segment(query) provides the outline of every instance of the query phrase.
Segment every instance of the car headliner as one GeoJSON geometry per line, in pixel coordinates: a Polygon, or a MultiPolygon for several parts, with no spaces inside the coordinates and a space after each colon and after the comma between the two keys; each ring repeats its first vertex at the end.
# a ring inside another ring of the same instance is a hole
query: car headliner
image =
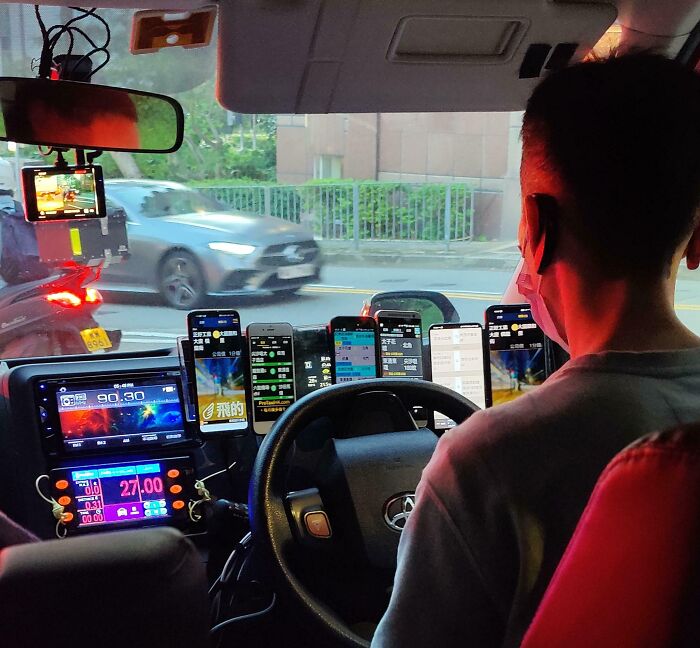
{"type": "MultiPolygon", "coordinates": [[[[529,89],[537,80],[519,79],[512,62],[502,60],[496,65],[478,60],[452,61],[448,66],[405,62],[386,67],[388,53],[368,59],[365,78],[343,78],[343,85],[334,85],[332,77],[362,60],[364,47],[351,48],[338,59],[326,59],[329,67],[323,68],[322,54],[294,61],[295,50],[292,41],[277,44],[265,55],[267,44],[255,40],[244,44],[240,38],[228,37],[235,12],[242,12],[253,20],[268,20],[285,11],[291,21],[314,10],[311,2],[290,3],[286,0],[275,0],[262,4],[248,1],[219,4],[219,98],[226,107],[241,112],[386,112],[392,110],[428,111],[445,110],[475,111],[480,110],[510,110],[521,108],[529,89]],[[391,94],[367,91],[368,77],[388,69],[395,76],[393,88],[402,88],[403,95],[392,100],[391,94]],[[299,82],[299,98],[294,100],[295,86],[284,92],[270,83],[269,73],[288,69],[307,71],[299,82]],[[468,82],[448,103],[449,81],[458,67],[461,77],[468,82]],[[241,70],[248,67],[253,59],[263,72],[240,83],[241,70]],[[315,96],[322,91],[335,92],[340,89],[341,99],[315,96]],[[417,97],[406,94],[408,86],[423,88],[417,97]],[[293,110],[274,110],[275,105],[289,107],[293,110]]],[[[504,0],[503,4],[483,0],[459,0],[459,16],[478,20],[510,8],[512,20],[521,21],[528,31],[536,30],[538,42],[562,43],[562,30],[570,29],[570,21],[581,15],[582,25],[586,23],[586,7],[614,7],[623,30],[620,49],[654,49],[675,57],[700,20],[700,4],[695,0],[616,0],[592,3],[588,1],[553,2],[549,0],[504,0]],[[570,12],[571,20],[562,20],[562,13],[570,12]]],[[[324,0],[324,9],[339,11],[346,5],[355,6],[358,12],[365,12],[365,20],[386,21],[382,31],[383,36],[396,28],[396,6],[406,16],[430,17],[455,16],[455,3],[448,1],[437,6],[433,0],[398,0],[389,4],[376,1],[349,3],[339,0],[324,0]],[[392,7],[393,17],[377,7],[392,7]]],[[[209,3],[189,0],[96,0],[91,6],[130,9],[192,9],[209,3]]],[[[323,35],[328,42],[331,26],[321,25],[320,18],[313,31],[314,43],[323,35]]],[[[589,19],[590,27],[578,29],[577,43],[586,44],[585,29],[595,29],[589,19]]],[[[39,4],[71,6],[69,0],[50,0],[39,4]]],[[[518,66],[523,54],[522,49],[517,51],[518,66]]]]}

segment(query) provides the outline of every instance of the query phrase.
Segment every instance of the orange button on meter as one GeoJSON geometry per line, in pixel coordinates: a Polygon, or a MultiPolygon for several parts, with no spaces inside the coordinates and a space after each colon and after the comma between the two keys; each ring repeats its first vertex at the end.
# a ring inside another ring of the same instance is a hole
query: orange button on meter
{"type": "Polygon", "coordinates": [[[71,503],[71,499],[69,496],[65,495],[63,496],[62,496],[57,500],[60,505],[62,506],[66,506],[70,504],[71,503]]]}
{"type": "Polygon", "coordinates": [[[74,514],[70,512],[65,512],[62,517],[62,521],[63,523],[67,523],[71,522],[74,518],[74,514]]]}
{"type": "Polygon", "coordinates": [[[172,469],[168,470],[167,475],[170,479],[174,479],[176,478],[180,475],[180,471],[177,469],[172,469]]]}
{"type": "Polygon", "coordinates": [[[169,491],[173,494],[179,494],[183,490],[181,485],[177,484],[170,486],[169,491]]]}
{"type": "Polygon", "coordinates": [[[181,509],[185,507],[185,502],[182,500],[174,500],[172,504],[173,508],[177,510],[181,509]]]}
{"type": "Polygon", "coordinates": [[[64,479],[60,479],[62,480],[58,480],[55,484],[56,489],[60,490],[64,490],[68,488],[69,486],[69,482],[64,479]]]}

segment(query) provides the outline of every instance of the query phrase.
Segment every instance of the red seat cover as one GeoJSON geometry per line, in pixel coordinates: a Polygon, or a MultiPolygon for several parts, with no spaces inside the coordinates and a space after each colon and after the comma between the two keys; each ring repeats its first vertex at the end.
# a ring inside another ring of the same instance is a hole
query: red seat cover
{"type": "Polygon", "coordinates": [[[617,455],[602,474],[566,551],[552,579],[522,644],[522,648],[656,648],[695,644],[699,616],[696,560],[700,546],[700,424],[643,438],[617,455]],[[690,599],[694,599],[693,610],[689,609],[690,599]]]}

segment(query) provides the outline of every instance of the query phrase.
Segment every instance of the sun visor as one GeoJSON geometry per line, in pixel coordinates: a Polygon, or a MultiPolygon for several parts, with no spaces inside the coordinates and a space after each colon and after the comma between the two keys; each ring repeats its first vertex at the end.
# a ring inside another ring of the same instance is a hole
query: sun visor
{"type": "Polygon", "coordinates": [[[239,0],[220,4],[218,97],[223,106],[238,113],[298,113],[519,110],[540,78],[552,70],[582,59],[616,19],[616,7],[606,3],[555,2],[550,0],[389,0],[239,0]]]}

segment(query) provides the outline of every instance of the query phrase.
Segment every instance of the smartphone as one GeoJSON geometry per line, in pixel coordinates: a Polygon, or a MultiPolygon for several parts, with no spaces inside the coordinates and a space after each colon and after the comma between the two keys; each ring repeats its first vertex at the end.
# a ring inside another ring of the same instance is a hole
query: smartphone
{"type": "Polygon", "coordinates": [[[263,435],[269,432],[273,424],[286,409],[296,401],[295,382],[293,329],[289,323],[252,323],[246,329],[248,339],[251,383],[252,420],[254,432],[263,435]]]}
{"type": "Polygon", "coordinates": [[[422,379],[424,375],[422,348],[422,326],[420,313],[412,311],[402,311],[380,310],[375,315],[378,327],[381,367],[381,377],[403,377],[422,379]]]}
{"type": "Polygon", "coordinates": [[[316,390],[333,384],[332,377],[332,362],[327,326],[316,326],[314,327],[298,327],[294,328],[295,381],[297,398],[300,398],[316,390]]]}
{"type": "Polygon", "coordinates": [[[377,328],[375,320],[370,317],[352,316],[341,316],[331,319],[330,326],[331,346],[333,350],[332,359],[333,379],[335,383],[342,383],[378,377],[377,338],[377,328]]]}
{"type": "Polygon", "coordinates": [[[197,417],[202,434],[246,430],[248,425],[243,349],[243,339],[238,311],[232,310],[203,310],[190,312],[187,319],[189,337],[192,343],[195,376],[194,383],[197,417]]]}
{"type": "MultiPolygon", "coordinates": [[[[477,323],[446,323],[431,326],[429,333],[431,370],[433,382],[449,388],[469,399],[476,405],[483,409],[490,405],[489,368],[486,338],[483,327],[477,323]]],[[[455,422],[437,411],[434,416],[435,429],[447,429],[455,426],[455,422]]]]}
{"type": "Polygon", "coordinates": [[[500,305],[489,307],[486,311],[486,320],[489,345],[492,404],[495,405],[511,401],[541,385],[547,376],[546,366],[545,335],[533,319],[530,306],[526,304],[519,305],[500,305]]]}

